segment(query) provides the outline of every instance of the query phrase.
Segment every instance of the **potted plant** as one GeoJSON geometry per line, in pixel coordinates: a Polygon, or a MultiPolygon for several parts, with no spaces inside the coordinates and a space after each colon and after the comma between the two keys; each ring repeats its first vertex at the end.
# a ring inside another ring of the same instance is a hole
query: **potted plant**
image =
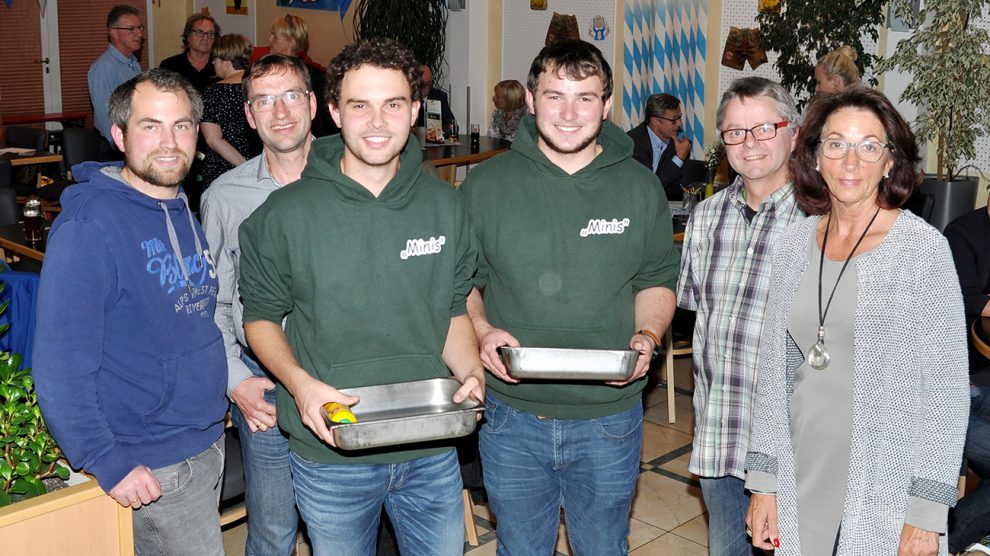
{"type": "MultiPolygon", "coordinates": [[[[18,354],[0,353],[0,476],[0,550],[5,554],[55,554],[98,555],[133,554],[133,537],[130,509],[122,507],[100,489],[96,481],[84,475],[78,475],[70,481],[71,486],[50,492],[46,483],[54,478],[57,482],[70,479],[70,471],[61,461],[61,452],[46,427],[38,402],[29,368],[21,369],[22,357],[18,354]]],[[[0,324],[0,334],[6,333],[10,324],[0,324]]],[[[0,314],[8,308],[8,300],[0,304],[0,314]]],[[[7,287],[0,281],[0,293],[7,287]]]]}
{"type": "MultiPolygon", "coordinates": [[[[865,52],[863,46],[864,36],[877,41],[879,27],[884,21],[884,0],[836,0],[829,2],[796,2],[781,0],[779,8],[763,7],[757,17],[763,49],[775,52],[779,55],[775,64],[782,85],[789,90],[802,109],[815,92],[814,72],[818,61],[824,55],[845,45],[853,47],[858,55],[855,63],[863,76],[867,75],[877,59],[875,55],[865,52]]],[[[866,81],[871,85],[876,85],[876,78],[871,77],[866,81]]]]}
{"type": "Polygon", "coordinates": [[[444,72],[446,26],[448,9],[445,0],[426,0],[413,2],[390,0],[359,0],[353,16],[355,34],[357,40],[379,37],[392,38],[398,40],[415,55],[419,62],[428,66],[433,70],[434,81],[439,85],[443,83],[444,72]]]}
{"type": "Polygon", "coordinates": [[[976,178],[959,179],[962,161],[974,159],[976,139],[990,133],[990,107],[986,100],[990,85],[990,36],[985,29],[972,25],[973,20],[981,17],[990,5],[990,0],[930,0],[923,9],[915,11],[910,0],[896,0],[897,16],[916,29],[913,35],[898,44],[893,55],[878,64],[878,71],[884,72],[896,69],[911,74],[911,80],[899,99],[919,106],[920,113],[915,123],[915,131],[919,141],[936,141],[936,174],[923,182],[921,190],[936,196],[936,204],[931,223],[941,229],[955,217],[974,208],[977,186],[976,178]]]}

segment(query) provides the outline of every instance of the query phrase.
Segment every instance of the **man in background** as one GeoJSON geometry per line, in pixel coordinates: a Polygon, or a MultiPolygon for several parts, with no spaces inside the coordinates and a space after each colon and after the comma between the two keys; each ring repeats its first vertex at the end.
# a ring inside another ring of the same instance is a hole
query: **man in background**
{"type": "Polygon", "coordinates": [[[237,283],[240,251],[238,233],[241,223],[267,199],[270,193],[290,184],[301,177],[312,142],[311,125],[317,102],[309,81],[309,73],[301,57],[271,54],[262,58],[245,74],[242,85],[248,122],[257,132],[264,146],[262,154],[221,175],[203,195],[201,210],[204,231],[216,260],[219,288],[215,320],[223,335],[227,356],[227,394],[232,402],[231,417],[239,431],[246,488],[246,502],[249,515],[246,554],[250,556],[289,555],[294,547],[298,520],[290,471],[288,437],[278,428],[274,377],[264,369],[248,346],[243,327],[243,308],[237,283]]]}
{"type": "Polygon", "coordinates": [[[702,202],[692,213],[685,232],[678,289],[678,307],[697,312],[693,337],[694,400],[695,432],[689,470],[699,476],[704,499],[709,515],[709,550],[713,556],[751,555],[753,550],[744,528],[749,499],[744,487],[746,457],[757,378],[757,355],[769,288],[771,252],[774,241],[788,225],[804,217],[795,200],[787,166],[799,127],[799,114],[791,96],[780,84],[758,77],[736,79],[722,97],[717,109],[716,122],[729,164],[740,176],[727,188],[702,202]]]}
{"type": "Polygon", "coordinates": [[[163,60],[160,67],[174,71],[186,77],[201,94],[205,92],[206,88],[217,80],[211,54],[215,39],[221,35],[220,27],[210,15],[201,13],[195,13],[186,20],[182,35],[184,51],[163,60]]]}
{"type": "Polygon", "coordinates": [[[108,48],[91,65],[88,72],[88,86],[94,112],[94,125],[100,132],[107,142],[101,150],[101,159],[120,159],[120,154],[115,145],[111,132],[108,104],[112,93],[120,84],[141,73],[141,68],[136,54],[142,47],[145,27],[141,19],[141,12],[132,6],[118,5],[111,9],[107,17],[106,24],[109,41],[108,48]]]}
{"type": "Polygon", "coordinates": [[[691,141],[681,135],[683,119],[680,101],[672,95],[664,93],[649,95],[645,107],[646,120],[626,133],[634,140],[633,157],[656,174],[664,187],[668,200],[683,200],[682,182],[684,162],[690,158],[691,141]]]}
{"type": "Polygon", "coordinates": [[[441,114],[443,129],[445,133],[450,128],[450,124],[455,120],[451,110],[448,96],[446,92],[441,89],[433,87],[433,73],[430,67],[426,65],[422,65],[422,82],[421,91],[422,105],[417,116],[416,126],[420,127],[425,125],[424,115],[425,107],[427,100],[439,101],[441,108],[441,114]]]}
{"type": "Polygon", "coordinates": [[[55,439],[71,464],[94,475],[102,489],[123,506],[132,508],[136,554],[190,554],[214,556],[223,555],[218,508],[223,470],[226,365],[221,335],[213,320],[218,285],[212,254],[180,188],[194,155],[202,102],[197,91],[180,74],[155,68],[123,83],[110,98],[111,133],[125,157],[125,165],[88,163],[77,166],[79,182],[62,195],[63,211],[51,229],[39,287],[33,373],[42,411],[55,439]]]}

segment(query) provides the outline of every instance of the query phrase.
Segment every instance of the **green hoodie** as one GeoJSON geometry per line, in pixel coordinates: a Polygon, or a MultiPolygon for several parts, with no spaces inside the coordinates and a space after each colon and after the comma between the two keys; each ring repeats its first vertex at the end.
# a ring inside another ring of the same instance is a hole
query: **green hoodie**
{"type": "MultiPolygon", "coordinates": [[[[475,286],[484,290],[484,304],[490,323],[511,333],[524,346],[626,350],[635,331],[634,298],[641,289],[659,286],[674,289],[680,259],[673,247],[671,215],[663,190],[655,175],[631,158],[633,143],[617,126],[605,121],[597,142],[604,150],[587,166],[571,176],[555,165],[537,148],[535,120],[529,116],[523,119],[510,152],[491,159],[472,170],[461,189],[467,199],[480,246],[475,286]]],[[[626,410],[639,402],[645,379],[620,388],[597,382],[580,382],[524,380],[515,385],[490,377],[487,386],[497,398],[528,413],[555,418],[594,418],[626,410]]]]}
{"type": "MultiPolygon", "coordinates": [[[[451,317],[466,314],[465,302],[478,256],[464,201],[449,185],[421,173],[421,148],[412,137],[401,155],[399,171],[377,198],[341,172],[342,141],[339,135],[314,141],[302,178],[290,186],[275,191],[240,227],[240,290],[244,305],[244,322],[263,320],[280,323],[285,316],[285,330],[290,344],[302,367],[311,375],[338,389],[451,376],[441,357],[451,317]]],[[[449,447],[400,446],[370,453],[335,450],[324,444],[303,425],[292,396],[281,386],[277,393],[278,422],[290,435],[290,449],[307,460],[322,463],[395,463],[441,452],[449,447]]]]}

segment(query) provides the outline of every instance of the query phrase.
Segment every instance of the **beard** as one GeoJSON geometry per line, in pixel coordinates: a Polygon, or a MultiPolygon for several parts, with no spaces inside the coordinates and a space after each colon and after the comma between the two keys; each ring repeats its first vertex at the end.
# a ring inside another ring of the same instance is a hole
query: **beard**
{"type": "Polygon", "coordinates": [[[179,156],[182,161],[181,165],[175,169],[163,170],[155,167],[152,160],[154,156],[161,153],[152,153],[144,161],[133,160],[125,155],[125,166],[132,174],[151,185],[166,188],[176,187],[182,183],[191,168],[191,158],[178,150],[174,155],[179,156]]]}
{"type": "Polygon", "coordinates": [[[590,145],[595,142],[600,133],[603,122],[603,120],[597,120],[597,128],[585,138],[581,142],[570,148],[564,147],[556,143],[550,135],[544,132],[543,127],[537,124],[537,129],[539,136],[550,149],[561,154],[571,154],[582,151],[590,145]]]}

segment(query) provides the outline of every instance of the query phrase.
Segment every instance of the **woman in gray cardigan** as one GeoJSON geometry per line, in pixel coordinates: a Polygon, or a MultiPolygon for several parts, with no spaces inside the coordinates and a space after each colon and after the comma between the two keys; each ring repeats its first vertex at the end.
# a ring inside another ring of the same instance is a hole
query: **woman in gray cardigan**
{"type": "Polygon", "coordinates": [[[777,555],[945,555],[946,512],[957,500],[957,483],[968,413],[966,332],[961,294],[946,239],[921,219],[899,209],[917,184],[917,147],[908,125],[882,93],[860,87],[815,100],[808,112],[790,165],[798,202],[812,217],[787,229],[774,249],[770,295],[760,350],[759,376],[745,486],[753,492],[747,522],[757,548],[776,548],[777,555]]]}

